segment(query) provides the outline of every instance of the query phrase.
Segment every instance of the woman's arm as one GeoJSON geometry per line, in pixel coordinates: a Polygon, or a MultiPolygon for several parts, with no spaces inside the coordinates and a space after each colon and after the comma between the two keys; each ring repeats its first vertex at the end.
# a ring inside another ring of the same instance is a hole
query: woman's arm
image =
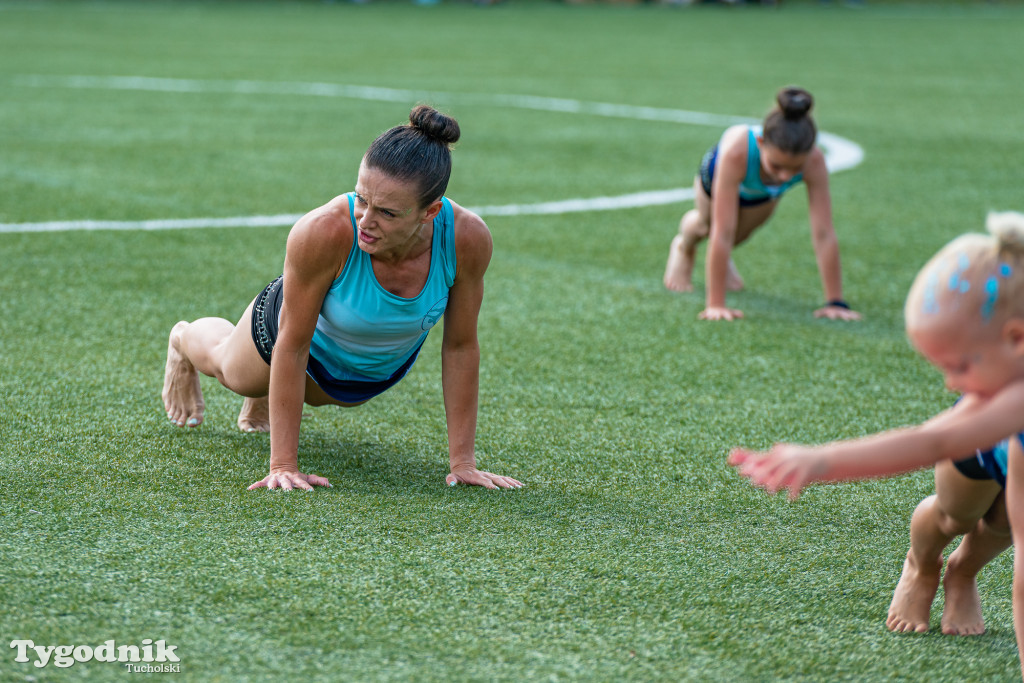
{"type": "MultiPolygon", "coordinates": [[[[826,302],[844,302],[839,248],[833,222],[827,165],[823,153],[816,147],[809,155],[803,173],[808,195],[809,216],[812,242],[819,270],[826,302]]],[[[827,305],[814,312],[816,317],[826,317],[831,319],[860,320],[860,314],[842,306],[827,305]]]]}
{"type": "Polygon", "coordinates": [[[726,308],[726,282],[730,257],[735,241],[739,212],[739,187],[746,172],[747,158],[747,136],[745,127],[736,127],[725,134],[721,142],[713,180],[712,195],[711,222],[706,259],[706,307],[699,317],[712,320],[742,318],[742,311],[726,308]]]}
{"type": "Polygon", "coordinates": [[[511,478],[480,471],[476,468],[475,441],[478,408],[480,351],[477,333],[477,323],[483,296],[483,278],[492,254],[492,239],[486,226],[480,218],[453,203],[455,214],[455,245],[458,265],[454,283],[449,292],[449,298],[444,318],[442,349],[442,380],[449,444],[450,473],[445,480],[451,485],[458,483],[481,485],[487,488],[518,488],[522,484],[511,478]]]}
{"type": "Polygon", "coordinates": [[[840,441],[814,447],[778,443],[768,452],[758,453],[736,448],[729,456],[729,463],[738,467],[741,475],[749,478],[752,483],[773,493],[787,488],[791,499],[795,499],[804,487],[815,482],[831,482],[889,476],[932,465],[940,461],[966,457],[981,449],[987,449],[1011,435],[1024,431],[1024,382],[1015,382],[987,401],[968,397],[941,415],[920,425],[892,430],[859,439],[840,441]]]}
{"type": "Polygon", "coordinates": [[[273,352],[270,375],[269,397],[271,454],[269,475],[249,488],[300,488],[311,491],[313,485],[329,485],[326,479],[300,472],[298,465],[299,430],[304,399],[309,349],[319,312],[326,294],[351,247],[352,239],[347,202],[337,200],[304,216],[293,228],[288,237],[284,268],[283,296],[278,337],[273,352]]]}

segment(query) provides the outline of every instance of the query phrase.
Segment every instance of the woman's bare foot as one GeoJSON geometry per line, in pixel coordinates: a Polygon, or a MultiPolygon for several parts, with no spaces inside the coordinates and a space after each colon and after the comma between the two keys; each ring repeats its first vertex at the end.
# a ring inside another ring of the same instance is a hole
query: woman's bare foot
{"type": "Polygon", "coordinates": [[[246,397],[238,418],[237,424],[239,429],[245,432],[270,432],[269,411],[269,404],[268,397],[252,398],[246,397]]]}
{"type": "Polygon", "coordinates": [[[932,568],[922,570],[913,566],[909,553],[888,611],[886,625],[889,630],[896,632],[914,632],[923,633],[929,631],[930,612],[932,604],[938,589],[943,562],[941,556],[932,568]]]}
{"type": "Polygon", "coordinates": [[[730,257],[726,279],[726,287],[727,291],[740,291],[744,289],[744,280],[740,275],[733,260],[730,257]]]}
{"type": "Polygon", "coordinates": [[[941,622],[941,629],[944,634],[965,636],[980,635],[985,632],[985,628],[980,599],[975,575],[965,576],[956,571],[955,567],[947,566],[943,581],[945,601],[941,622]]]}
{"type": "Polygon", "coordinates": [[[162,398],[169,419],[177,425],[195,427],[202,423],[205,405],[199,380],[199,373],[191,363],[182,354],[179,349],[182,334],[189,323],[181,320],[170,330],[162,398]]]}
{"type": "Polygon", "coordinates": [[[666,288],[672,291],[683,292],[693,291],[692,275],[695,253],[687,253],[683,235],[677,235],[672,241],[663,281],[666,288]]]}

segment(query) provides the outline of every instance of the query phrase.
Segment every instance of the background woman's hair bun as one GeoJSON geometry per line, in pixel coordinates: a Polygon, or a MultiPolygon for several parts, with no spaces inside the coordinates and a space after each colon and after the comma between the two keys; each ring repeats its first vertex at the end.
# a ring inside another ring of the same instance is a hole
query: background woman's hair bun
{"type": "Polygon", "coordinates": [[[784,88],[778,92],[776,99],[778,105],[784,116],[788,120],[795,120],[805,117],[809,112],[813,105],[813,98],[809,92],[803,88],[791,86],[784,88]]]}
{"type": "Polygon", "coordinates": [[[455,119],[446,115],[427,105],[420,104],[411,110],[409,117],[410,125],[418,130],[431,139],[450,145],[458,141],[461,134],[460,127],[455,119]]]}

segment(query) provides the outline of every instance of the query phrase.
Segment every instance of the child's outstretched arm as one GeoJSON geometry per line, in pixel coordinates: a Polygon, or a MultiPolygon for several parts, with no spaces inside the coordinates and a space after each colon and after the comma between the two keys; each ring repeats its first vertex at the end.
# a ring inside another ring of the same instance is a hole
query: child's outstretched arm
{"type": "Polygon", "coordinates": [[[810,447],[779,443],[765,453],[736,448],[729,455],[728,462],[753,483],[773,493],[787,488],[790,499],[796,499],[803,488],[814,482],[832,482],[890,476],[929,466],[944,460],[965,457],[980,449],[987,449],[1011,435],[1024,431],[1024,382],[1016,382],[988,400],[967,396],[953,407],[921,425],[896,429],[862,438],[810,447]]]}

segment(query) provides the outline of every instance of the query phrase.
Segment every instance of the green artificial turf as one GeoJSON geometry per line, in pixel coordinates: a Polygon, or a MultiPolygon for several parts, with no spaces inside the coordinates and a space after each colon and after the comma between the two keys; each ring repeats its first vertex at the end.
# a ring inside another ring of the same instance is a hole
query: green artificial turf
{"type": "Polygon", "coordinates": [[[1021,209],[1024,8],[1007,4],[786,4],[781,8],[578,5],[510,0],[497,6],[257,2],[0,2],[0,224],[298,215],[351,188],[361,155],[376,134],[403,121],[417,98],[386,101],[290,94],[282,84],[343,84],[428,93],[463,126],[449,196],[467,207],[525,204],[688,187],[699,159],[722,128],[502,106],[496,95],[532,96],[760,118],[780,86],[797,82],[814,92],[819,126],[863,146],[865,161],[831,179],[847,298],[866,318],[857,325],[812,319],[822,295],[808,235],[806,195],[792,191],[768,226],[735,254],[749,289],[729,299],[748,316],[736,324],[697,322],[704,293],[671,294],[661,286],[665,255],[685,203],[610,211],[486,217],[496,243],[480,323],[482,354],[478,457],[481,467],[523,480],[521,491],[446,488],[447,450],[440,385],[439,334],[432,335],[409,378],[357,410],[307,409],[299,462],[334,485],[311,494],[245,490],[267,471],[268,438],[235,429],[239,399],[206,378],[207,421],[188,432],[168,425],[159,400],[167,333],[175,321],[213,315],[235,319],[264,284],[280,272],[287,227],[0,233],[0,680],[117,680],[129,674],[117,663],[88,662],[65,668],[16,662],[12,641],[93,646],[163,640],[178,649],[181,681],[534,681],[1014,680],[1020,674],[1011,618],[1011,558],[1005,553],[980,575],[988,634],[961,640],[938,634],[941,593],[928,635],[892,635],[883,619],[906,549],[909,514],[932,487],[930,471],[882,481],[810,489],[795,505],[751,489],[724,464],[729,448],[852,437],[925,419],[954,399],[903,338],[901,305],[910,280],[932,252],[961,231],[981,230],[988,209],[1021,209]],[[74,77],[184,79],[199,91],[121,89],[74,77]]]}

